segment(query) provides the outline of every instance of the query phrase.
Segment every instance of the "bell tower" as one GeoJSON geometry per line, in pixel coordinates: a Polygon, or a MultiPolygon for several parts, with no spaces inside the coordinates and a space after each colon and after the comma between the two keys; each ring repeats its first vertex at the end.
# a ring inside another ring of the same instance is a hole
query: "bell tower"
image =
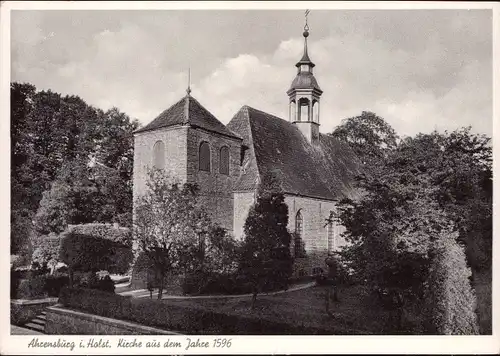
{"type": "Polygon", "coordinates": [[[313,69],[315,65],[309,57],[308,52],[307,40],[309,36],[309,27],[307,21],[307,16],[310,11],[306,11],[306,21],[303,34],[304,40],[304,50],[302,58],[296,63],[297,70],[297,74],[292,83],[290,88],[287,92],[289,99],[289,121],[296,125],[311,144],[315,144],[319,143],[320,107],[320,97],[323,92],[320,88],[313,74],[313,69]]]}

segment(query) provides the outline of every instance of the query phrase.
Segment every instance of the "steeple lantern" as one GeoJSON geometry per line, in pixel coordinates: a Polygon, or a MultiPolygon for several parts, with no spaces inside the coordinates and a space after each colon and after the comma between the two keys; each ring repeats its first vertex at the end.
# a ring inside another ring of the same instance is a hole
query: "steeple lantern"
{"type": "Polygon", "coordinates": [[[290,122],[294,123],[311,143],[315,144],[319,142],[320,99],[322,92],[316,79],[313,74],[313,69],[315,65],[309,57],[307,40],[309,36],[309,27],[307,23],[307,15],[310,11],[306,11],[306,22],[303,33],[304,41],[304,50],[302,58],[297,62],[296,66],[298,70],[295,78],[292,83],[290,88],[287,92],[289,99],[289,118],[290,122]]]}

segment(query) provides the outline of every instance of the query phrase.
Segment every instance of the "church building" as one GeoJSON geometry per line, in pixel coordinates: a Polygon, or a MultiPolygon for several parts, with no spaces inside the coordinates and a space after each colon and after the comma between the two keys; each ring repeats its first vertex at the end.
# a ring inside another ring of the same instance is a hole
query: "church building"
{"type": "Polygon", "coordinates": [[[304,30],[304,50],[302,58],[296,63],[297,73],[288,90],[289,116],[287,120],[245,105],[238,111],[227,125],[223,124],[193,97],[189,88],[185,96],[144,127],[136,131],[134,137],[134,163],[133,190],[134,200],[140,195],[145,193],[148,168],[153,166],[162,169],[182,182],[198,184],[200,191],[200,198],[214,220],[234,234],[236,238],[242,238],[244,224],[250,208],[255,201],[257,188],[261,177],[267,172],[271,171],[278,176],[285,194],[285,201],[289,209],[289,231],[296,234],[301,248],[294,248],[295,262],[294,272],[296,276],[311,275],[325,269],[325,258],[343,244],[340,238],[341,227],[330,219],[338,201],[344,197],[355,198],[354,176],[360,172],[360,162],[348,145],[328,135],[320,133],[321,113],[320,107],[322,92],[313,72],[315,65],[309,57],[307,43],[309,31],[307,24],[304,30]]]}

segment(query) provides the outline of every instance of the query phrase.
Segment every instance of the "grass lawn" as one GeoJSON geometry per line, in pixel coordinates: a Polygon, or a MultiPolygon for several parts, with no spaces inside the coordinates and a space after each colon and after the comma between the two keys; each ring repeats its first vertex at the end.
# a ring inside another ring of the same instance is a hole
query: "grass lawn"
{"type": "Polygon", "coordinates": [[[170,305],[185,306],[208,309],[229,314],[234,314],[288,323],[304,326],[321,328],[332,334],[383,334],[390,314],[382,308],[376,305],[360,286],[347,287],[341,291],[339,303],[332,302],[330,308],[332,316],[328,315],[325,310],[325,288],[317,286],[302,290],[271,296],[258,296],[255,310],[250,310],[251,298],[203,299],[173,300],[162,300],[170,305]]]}

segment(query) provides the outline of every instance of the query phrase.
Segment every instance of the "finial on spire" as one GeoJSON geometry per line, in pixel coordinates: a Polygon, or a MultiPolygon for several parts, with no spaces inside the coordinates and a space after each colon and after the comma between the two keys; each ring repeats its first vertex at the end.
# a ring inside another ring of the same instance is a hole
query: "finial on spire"
{"type": "Polygon", "coordinates": [[[310,12],[311,11],[307,9],[305,12],[305,20],[304,33],[304,37],[307,37],[309,29],[308,22],[308,15],[310,12]],[[307,36],[306,34],[307,32],[307,36]]]}
{"type": "Polygon", "coordinates": [[[191,92],[190,83],[190,66],[188,69],[188,86],[186,91],[188,96],[189,96],[191,92]]]}

